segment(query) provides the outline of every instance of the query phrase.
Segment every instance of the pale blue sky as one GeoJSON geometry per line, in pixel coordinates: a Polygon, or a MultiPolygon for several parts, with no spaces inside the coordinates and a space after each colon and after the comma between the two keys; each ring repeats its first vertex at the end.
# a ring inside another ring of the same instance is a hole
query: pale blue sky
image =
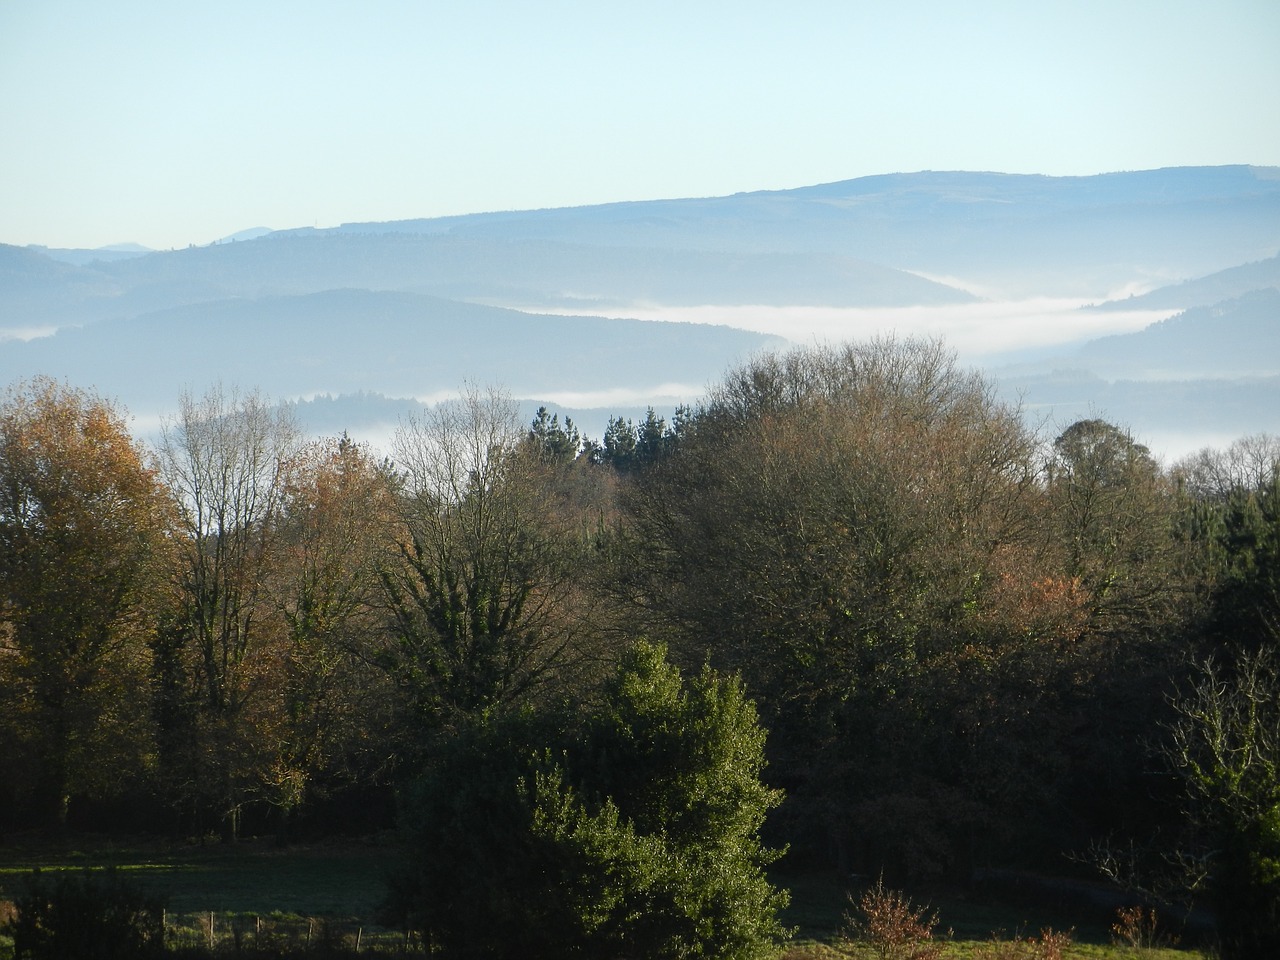
{"type": "Polygon", "coordinates": [[[437,2],[221,0],[0,0],[0,242],[85,247],[133,240],[154,247],[186,246],[259,225],[274,228],[792,187],[887,172],[942,168],[1073,175],[1190,164],[1280,164],[1280,3],[1275,0],[1121,0],[1062,2],[791,0],[785,3],[574,0],[437,2]]]}

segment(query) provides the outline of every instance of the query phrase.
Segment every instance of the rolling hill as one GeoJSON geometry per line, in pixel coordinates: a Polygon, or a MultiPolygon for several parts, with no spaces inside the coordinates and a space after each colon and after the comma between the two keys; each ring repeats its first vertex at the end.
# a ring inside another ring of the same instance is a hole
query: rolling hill
{"type": "Polygon", "coordinates": [[[1280,289],[1280,253],[1270,258],[1237,266],[1173,285],[1164,286],[1144,294],[1098,304],[1096,309],[1106,310],[1157,309],[1183,309],[1207,306],[1263,289],[1280,289]]]}
{"type": "Polygon", "coordinates": [[[519,397],[571,392],[606,392],[631,385],[652,390],[673,383],[694,395],[733,362],[777,339],[726,327],[568,316],[543,316],[395,291],[336,290],[311,294],[223,300],[64,329],[52,336],[0,344],[0,380],[12,381],[39,373],[94,387],[139,412],[173,407],[183,389],[201,390],[215,379],[261,389],[279,398],[372,391],[394,397],[424,396],[460,387],[465,380],[500,384],[519,397]]]}
{"type": "MultiPolygon", "coordinates": [[[[1103,301],[1113,290],[1163,285],[1146,295],[1102,304],[1101,310],[1187,310],[1149,329],[1054,352],[1039,362],[1000,370],[1008,391],[1021,390],[1034,410],[1051,394],[1057,409],[1121,407],[1115,414],[1139,429],[1139,396],[1194,396],[1199,417],[1242,425],[1241,404],[1260,404],[1280,431],[1280,402],[1270,402],[1271,361],[1277,356],[1275,304],[1254,290],[1276,290],[1280,259],[1280,169],[1230,165],[1063,177],[953,172],[894,174],[791,189],[696,199],[678,199],[272,231],[250,230],[208,246],[157,252],[48,251],[0,245],[0,376],[9,381],[44,372],[117,396],[144,417],[172,407],[179,392],[220,380],[255,386],[280,399],[335,395],[422,397],[456,389],[466,380],[501,384],[519,396],[613,396],[614,402],[699,389],[735,360],[778,339],[704,324],[602,319],[695,308],[682,318],[733,319],[732,308],[852,310],[843,330],[894,329],[894,311],[932,311],[966,324],[981,318],[984,297],[1007,300],[1103,301]],[[724,318],[697,312],[704,307],[725,307],[724,318]]],[[[1003,326],[1043,323],[1031,309],[997,314],[1003,326]]],[[[1180,401],[1147,405],[1143,416],[1171,418],[1180,401]]],[[[770,331],[805,342],[804,326],[775,322],[770,331]]]]}
{"type": "Polygon", "coordinates": [[[1002,393],[1012,401],[1020,402],[1031,417],[1047,417],[1062,425],[1080,417],[1099,416],[1121,423],[1143,436],[1163,436],[1169,448],[1185,452],[1214,438],[1232,438],[1255,432],[1280,433],[1280,289],[1266,288],[1208,306],[1194,307],[1133,333],[1105,336],[1035,362],[996,370],[1002,393]]]}

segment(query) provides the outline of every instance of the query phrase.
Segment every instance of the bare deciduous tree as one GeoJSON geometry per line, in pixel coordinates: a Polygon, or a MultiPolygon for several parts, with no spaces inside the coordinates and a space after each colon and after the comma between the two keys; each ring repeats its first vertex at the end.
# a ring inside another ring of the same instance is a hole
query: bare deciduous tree
{"type": "Polygon", "coordinates": [[[409,693],[421,720],[434,727],[477,712],[521,702],[536,688],[565,675],[575,665],[588,624],[586,595],[573,575],[581,547],[572,519],[558,514],[554,492],[554,469],[528,441],[514,402],[500,392],[474,390],[402,425],[396,444],[397,467],[403,471],[401,562],[384,570],[383,581],[397,643],[388,660],[394,674],[409,693]]]}
{"type": "Polygon", "coordinates": [[[1223,500],[1233,493],[1263,489],[1272,483],[1280,469],[1280,437],[1262,433],[1243,437],[1233,442],[1224,450],[1206,448],[1180,461],[1174,468],[1175,475],[1181,478],[1192,495],[1200,499],[1223,500]]]}
{"type": "Polygon", "coordinates": [[[283,468],[299,446],[299,434],[288,409],[272,405],[258,393],[241,394],[218,387],[199,399],[184,395],[177,418],[165,426],[157,452],[158,468],[179,506],[182,534],[175,584],[182,614],[158,647],[163,668],[170,673],[172,693],[188,697],[188,726],[170,743],[172,767],[184,792],[216,807],[227,840],[237,837],[241,806],[261,782],[262,771],[272,764],[270,727],[277,717],[268,690],[278,679],[275,663],[285,632],[266,594],[273,530],[284,499],[283,468]]]}

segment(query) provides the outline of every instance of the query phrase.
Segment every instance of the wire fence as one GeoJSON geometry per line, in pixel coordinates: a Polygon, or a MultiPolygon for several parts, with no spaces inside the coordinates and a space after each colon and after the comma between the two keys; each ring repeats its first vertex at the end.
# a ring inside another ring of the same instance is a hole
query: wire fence
{"type": "MultiPolygon", "coordinates": [[[[419,957],[435,952],[419,931],[390,929],[358,918],[312,917],[278,913],[266,914],[202,911],[198,912],[152,911],[145,909],[134,914],[129,923],[147,946],[147,957],[174,957],[189,960],[206,957],[271,958],[306,957],[326,960],[362,956],[386,958],[419,957]]],[[[89,924],[94,933],[87,933],[83,923],[73,923],[84,911],[65,911],[52,918],[58,922],[57,928],[44,927],[42,936],[64,944],[106,933],[89,924]]],[[[11,960],[15,953],[19,913],[16,902],[0,898],[0,960],[11,960]]],[[[115,958],[114,945],[97,940],[94,947],[115,958]]]]}
{"type": "Polygon", "coordinates": [[[163,956],[194,957],[210,955],[240,957],[335,957],[366,956],[392,958],[426,955],[432,952],[420,934],[411,930],[392,930],[358,920],[288,916],[284,917],[209,912],[179,913],[165,911],[163,919],[163,956]]]}

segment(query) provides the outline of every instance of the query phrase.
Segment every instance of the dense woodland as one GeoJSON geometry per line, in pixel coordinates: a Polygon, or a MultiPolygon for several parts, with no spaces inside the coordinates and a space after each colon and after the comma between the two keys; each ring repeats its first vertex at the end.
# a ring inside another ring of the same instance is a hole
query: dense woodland
{"type": "MultiPolygon", "coordinates": [[[[1040,435],[937,342],[885,341],[763,355],[726,375],[698,408],[612,423],[598,443],[543,411],[530,426],[501,392],[477,390],[403,425],[387,459],[351,439],[304,440],[284,409],[251,392],[189,395],[152,449],[130,437],[126,412],[80,387],[42,379],[11,386],[0,407],[0,822],[7,829],[154,831],[187,838],[273,833],[283,840],[382,830],[443,802],[441,783],[475,791],[507,747],[553,759],[513,775],[567,805],[573,783],[625,781],[630,753],[678,723],[706,730],[725,719],[745,738],[724,745],[724,787],[748,812],[736,826],[744,861],[763,866],[785,845],[788,860],[906,883],[934,877],[966,882],[978,868],[1099,869],[1152,897],[1194,896],[1217,910],[1225,937],[1252,916],[1251,956],[1266,955],[1280,929],[1280,659],[1280,439],[1257,435],[1165,467],[1119,425],[1092,418],[1040,435]],[[623,723],[636,683],[662,702],[623,723]]],[[[603,792],[593,825],[643,821],[603,792]]],[[[749,893],[762,915],[778,906],[765,886],[749,893]]]]}

